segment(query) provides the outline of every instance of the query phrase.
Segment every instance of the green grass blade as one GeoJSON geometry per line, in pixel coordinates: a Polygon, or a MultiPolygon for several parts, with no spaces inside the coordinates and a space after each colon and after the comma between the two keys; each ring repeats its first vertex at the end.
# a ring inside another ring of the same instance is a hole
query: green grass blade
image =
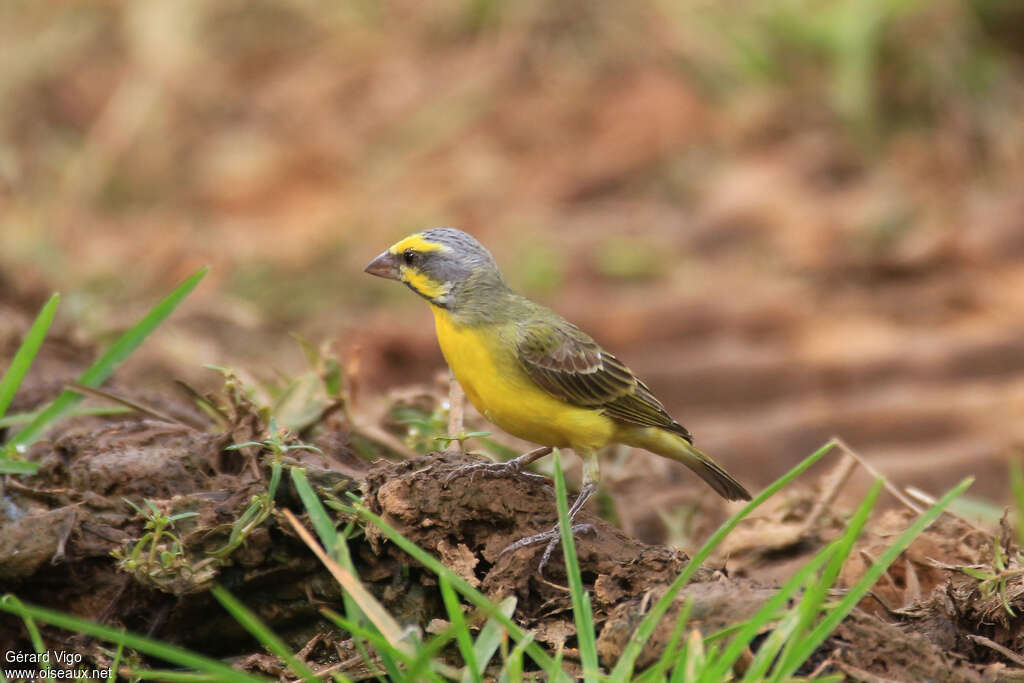
{"type": "Polygon", "coordinates": [[[0,457],[0,474],[5,474],[28,475],[35,474],[39,467],[39,463],[30,461],[0,457]]]}
{"type": "Polygon", "coordinates": [[[578,646],[583,667],[583,677],[588,683],[599,680],[599,668],[593,620],[589,597],[583,586],[581,573],[576,552],[572,529],[572,523],[568,515],[567,492],[561,465],[560,454],[556,448],[554,455],[554,479],[560,532],[577,634],[578,646]]]}
{"type": "Polygon", "coordinates": [[[547,676],[548,680],[557,680],[560,676],[564,680],[568,678],[563,668],[562,663],[564,652],[563,647],[559,646],[556,652],[556,655],[544,669],[544,671],[547,676]]]}
{"type": "Polygon", "coordinates": [[[715,683],[725,679],[726,673],[734,668],[736,662],[752,640],[760,633],[762,627],[770,621],[777,618],[780,611],[826,563],[836,550],[837,542],[833,542],[823,549],[804,565],[770,598],[762,606],[751,618],[743,622],[719,658],[704,673],[701,680],[705,683],[715,683]]]}
{"type": "Polygon", "coordinates": [[[707,659],[702,638],[698,630],[694,629],[691,633],[682,652],[684,656],[680,660],[673,674],[674,680],[681,670],[683,673],[682,680],[687,682],[697,680],[700,671],[704,670],[707,659]]]}
{"type": "Polygon", "coordinates": [[[648,683],[655,681],[664,680],[664,676],[677,656],[678,644],[685,630],[694,602],[692,596],[688,596],[678,616],[670,638],[660,658],[653,666],[635,679],[635,683],[648,683]]]}
{"type": "Polygon", "coordinates": [[[943,496],[936,503],[917,518],[882,554],[865,573],[853,588],[849,590],[836,607],[832,609],[800,643],[794,650],[788,665],[781,673],[782,678],[791,676],[802,663],[813,654],[818,647],[870,590],[888,568],[913,541],[919,535],[938,518],[949,504],[966,490],[973,482],[973,477],[967,477],[943,496]]]}
{"type": "Polygon", "coordinates": [[[529,633],[523,640],[517,643],[506,659],[499,681],[506,681],[509,683],[520,683],[522,679],[523,669],[523,657],[525,649],[533,641],[533,634],[529,633]]]}
{"type": "Polygon", "coordinates": [[[23,619],[30,617],[35,620],[84,635],[91,636],[103,641],[117,644],[160,659],[174,665],[191,669],[212,675],[224,683],[268,683],[269,679],[259,677],[239,671],[218,661],[166,643],[118,630],[70,615],[44,608],[22,603],[9,594],[0,598],[0,611],[11,613],[23,619]]]}
{"type": "MultiPolygon", "coordinates": [[[[425,567],[439,576],[444,574],[453,587],[478,609],[487,616],[495,619],[505,627],[512,638],[519,643],[527,636],[526,632],[508,617],[504,615],[499,607],[488,599],[478,590],[431,555],[406,538],[388,523],[361,504],[357,504],[354,509],[359,516],[378,527],[393,543],[425,567]]],[[[534,641],[525,646],[527,654],[545,671],[550,671],[554,662],[534,641]]],[[[567,680],[563,673],[553,680],[567,680]]]]}
{"type": "MultiPolygon", "coordinates": [[[[745,673],[741,683],[761,683],[764,679],[765,675],[786,643],[791,637],[799,622],[799,611],[791,609],[762,643],[750,665],[745,673]]],[[[810,582],[813,577],[807,577],[810,582]]]]}
{"type": "Polygon", "coordinates": [[[668,683],[692,683],[685,679],[687,672],[687,645],[686,642],[677,655],[676,660],[673,664],[673,669],[672,674],[668,680],[668,683]]]}
{"type": "MultiPolygon", "coordinates": [[[[99,387],[113,372],[177,307],[207,273],[208,268],[203,267],[188,278],[169,295],[155,306],[133,327],[124,334],[91,366],[78,378],[78,384],[90,387],[99,387]]],[[[29,424],[14,436],[9,445],[22,448],[27,446],[39,438],[48,426],[63,416],[77,403],[83,399],[82,393],[65,390],[29,424]]]]}
{"type": "Polygon", "coordinates": [[[637,627],[622,655],[612,671],[610,678],[614,683],[628,683],[632,676],[634,664],[642,649],[680,590],[686,585],[703,562],[708,558],[715,548],[738,524],[742,519],[820,459],[835,446],[835,441],[830,441],[810,455],[784,475],[771,484],[717,530],[693,557],[682,573],[678,576],[637,627]]]}
{"type": "Polygon", "coordinates": [[[1024,546],[1024,472],[1022,469],[1021,459],[1017,457],[1010,458],[1010,481],[1011,491],[1016,507],[1016,521],[1018,545],[1024,546]]]}
{"type": "MultiPolygon", "coordinates": [[[[366,666],[372,671],[378,669],[362,645],[363,640],[372,645],[383,662],[394,662],[394,669],[384,666],[390,681],[403,680],[397,662],[401,661],[407,666],[412,661],[410,657],[388,643],[387,639],[369,624],[365,626],[354,620],[343,617],[332,610],[325,608],[320,610],[323,616],[351,634],[354,640],[358,645],[358,650],[366,666]]],[[[385,681],[382,676],[377,675],[378,680],[385,681]]]]}
{"type": "MultiPolygon", "coordinates": [[[[395,663],[393,670],[385,663],[385,670],[382,670],[374,661],[366,647],[364,641],[359,635],[350,632],[357,652],[370,673],[374,677],[381,683],[389,683],[384,677],[385,673],[389,674],[392,680],[399,676],[399,669],[395,663]]],[[[382,658],[383,662],[389,661],[393,662],[395,660],[386,660],[382,658]]]]}
{"type": "MultiPolygon", "coordinates": [[[[345,539],[340,533],[327,533],[321,513],[326,514],[319,500],[302,474],[292,478],[300,491],[304,490],[322,529],[339,553],[341,561],[337,561],[324,550],[290,511],[285,510],[284,514],[297,533],[331,573],[343,589],[342,596],[347,615],[354,621],[361,623],[365,621],[371,624],[373,629],[398,647],[402,636],[401,628],[384,608],[362,584],[355,572],[345,539]]],[[[397,672],[397,665],[393,657],[385,650],[378,653],[392,678],[397,672]]],[[[362,646],[357,636],[354,643],[362,655],[362,646]]]]}
{"type": "Polygon", "coordinates": [[[268,500],[273,501],[276,496],[277,489],[280,483],[281,474],[283,469],[281,462],[276,458],[272,465],[271,479],[268,485],[268,500]]]}
{"type": "Polygon", "coordinates": [[[296,658],[284,642],[275,634],[247,607],[220,585],[214,585],[211,589],[212,594],[240,625],[244,628],[270,652],[282,660],[293,673],[309,683],[317,683],[316,674],[303,662],[296,658]]]}
{"type": "MultiPolygon", "coordinates": [[[[290,470],[292,481],[306,509],[311,522],[328,555],[334,559],[358,580],[358,575],[353,564],[347,543],[345,533],[336,530],[330,515],[308,481],[305,469],[293,466],[290,470]]],[[[370,623],[350,593],[343,590],[342,597],[347,618],[361,624],[370,623]]],[[[378,653],[386,670],[393,676],[398,672],[397,662],[387,653],[378,653]]],[[[364,659],[369,659],[362,642],[358,636],[353,635],[355,646],[364,659]]]]}
{"type": "Polygon", "coordinates": [[[154,669],[152,670],[138,670],[132,672],[132,680],[145,680],[166,681],[172,683],[182,682],[183,683],[216,683],[220,680],[218,676],[214,674],[206,674],[185,672],[173,670],[164,670],[154,669]]]}
{"type": "Polygon", "coordinates": [[[880,493],[883,483],[881,479],[877,479],[847,524],[847,529],[838,541],[835,552],[826,565],[821,577],[811,585],[796,608],[799,615],[799,620],[793,636],[787,640],[780,657],[775,676],[771,680],[777,683],[782,679],[780,672],[789,669],[793,662],[794,653],[805,632],[821,613],[824,604],[829,592],[833,587],[845,562],[852,551],[855,543],[867,521],[880,493]]]}
{"type": "Polygon", "coordinates": [[[460,670],[451,667],[436,658],[439,654],[452,640],[456,639],[459,628],[452,624],[425,644],[420,644],[405,679],[411,682],[417,682],[421,679],[422,673],[429,670],[435,673],[444,675],[451,680],[459,679],[460,670]]]}
{"type": "Polygon", "coordinates": [[[59,294],[54,293],[42,308],[20,345],[13,358],[9,367],[0,380],[0,418],[3,417],[24,377],[31,366],[43,341],[54,316],[60,299],[59,294]]]}
{"type": "Polygon", "coordinates": [[[119,642],[117,648],[111,662],[110,668],[110,672],[107,679],[108,683],[116,683],[116,678],[124,652],[124,644],[119,642]]]}
{"type": "MultiPolygon", "coordinates": [[[[21,612],[17,612],[21,617],[29,636],[34,652],[41,655],[47,651],[40,632],[33,616],[25,609],[25,605],[19,599],[12,595],[4,596],[4,599],[21,612]]],[[[49,670],[51,666],[48,660],[42,662],[44,669],[49,670]]]]}
{"type": "Polygon", "coordinates": [[[391,644],[381,635],[326,608],[321,610],[322,614],[341,628],[368,641],[377,651],[379,655],[387,653],[406,667],[406,674],[397,669],[393,672],[389,671],[389,681],[420,681],[422,676],[435,681],[441,680],[436,673],[428,670],[435,667],[442,668],[455,676],[455,670],[432,661],[442,648],[455,637],[455,629],[450,627],[437,636],[425,646],[421,645],[416,651],[411,647],[406,651],[391,644]]]}
{"type": "Polygon", "coordinates": [[[314,553],[329,571],[346,593],[352,596],[361,610],[387,640],[397,649],[406,649],[409,645],[403,641],[404,631],[392,615],[354,575],[331,558],[326,553],[309,532],[289,510],[285,509],[283,514],[300,538],[314,553]]]}
{"type": "Polygon", "coordinates": [[[456,634],[456,641],[464,662],[464,669],[474,683],[482,683],[482,673],[478,666],[472,638],[459,600],[447,579],[443,576],[438,577],[441,595],[452,627],[456,634]]]}
{"type": "MultiPolygon", "coordinates": [[[[485,623],[480,632],[474,645],[475,654],[481,672],[485,670],[500,645],[503,636],[501,624],[496,620],[490,617],[485,623]]],[[[499,608],[506,617],[511,617],[517,604],[516,596],[510,596],[499,602],[499,608]]],[[[463,681],[469,681],[468,677],[464,674],[463,681]]]]}
{"type": "Polygon", "coordinates": [[[290,473],[292,481],[308,514],[311,523],[328,555],[341,561],[344,566],[351,571],[351,560],[346,564],[343,557],[339,556],[337,552],[338,540],[338,533],[330,516],[317,495],[308,482],[305,469],[297,467],[290,467],[290,473]]]}
{"type": "Polygon", "coordinates": [[[407,666],[413,663],[414,658],[412,654],[405,652],[391,644],[382,634],[344,617],[330,609],[324,607],[320,613],[341,628],[350,633],[361,637],[371,644],[378,652],[387,651],[398,661],[407,666]]]}

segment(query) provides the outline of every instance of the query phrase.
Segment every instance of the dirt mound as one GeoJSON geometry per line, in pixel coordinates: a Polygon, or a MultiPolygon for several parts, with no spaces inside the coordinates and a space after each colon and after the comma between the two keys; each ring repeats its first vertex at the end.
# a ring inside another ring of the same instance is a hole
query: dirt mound
{"type": "MultiPolygon", "coordinates": [[[[545,543],[508,553],[501,552],[517,540],[551,528],[556,522],[555,498],[551,484],[525,474],[515,478],[465,475],[448,481],[454,469],[479,461],[463,454],[438,454],[411,461],[379,465],[368,476],[364,487],[368,506],[495,600],[514,594],[518,599],[516,616],[526,627],[538,629],[538,640],[554,647],[573,644],[575,631],[562,559],[554,558],[543,576],[537,571],[545,543]]],[[[584,512],[576,520],[592,525],[592,531],[580,533],[576,544],[583,579],[591,587],[601,655],[607,663],[616,660],[645,610],[686,566],[689,558],[680,551],[663,546],[639,543],[598,517],[584,512]]],[[[688,593],[696,598],[693,623],[710,632],[753,614],[773,592],[748,580],[730,580],[721,572],[702,567],[688,593]]],[[[656,633],[645,655],[650,656],[664,648],[673,621],[666,620],[664,630],[656,633]]],[[[382,553],[395,552],[400,561],[405,554],[387,545],[372,527],[366,533],[373,547],[382,553]]]]}
{"type": "MultiPolygon", "coordinates": [[[[176,421],[97,416],[68,419],[26,454],[40,466],[35,477],[5,477],[0,509],[0,581],[23,600],[190,647],[213,656],[233,658],[246,668],[274,673],[276,665],[206,591],[216,581],[240,597],[310,663],[326,666],[347,652],[358,662],[352,639],[320,619],[320,607],[343,609],[339,587],[284,520],[283,509],[302,516],[305,510],[287,475],[274,490],[274,468],[302,466],[321,497],[339,499],[359,493],[368,507],[492,598],[517,597],[515,618],[543,644],[576,658],[575,630],[561,553],[555,553],[543,576],[537,572],[543,544],[503,553],[510,543],[554,526],[557,508],[551,483],[538,475],[451,475],[475,457],[453,452],[368,464],[354,446],[361,433],[344,410],[325,409],[309,438],[322,453],[230,446],[272,437],[295,443],[288,433],[270,434],[263,416],[233,376],[222,395],[210,397],[226,427],[200,429],[193,418],[176,421]]],[[[898,680],[1009,680],[1016,672],[1005,667],[1024,646],[1021,634],[1024,592],[1019,554],[1008,531],[999,539],[948,514],[917,540],[811,661],[821,670],[898,680]]],[[[844,515],[832,503],[850,471],[828,477],[812,487],[792,487],[735,531],[725,556],[698,570],[656,630],[637,663],[643,668],[664,648],[683,601],[693,600],[689,626],[706,636],[751,616],[771,594],[782,577],[842,532],[844,515]]],[[[591,594],[601,660],[606,666],[617,659],[640,620],[690,560],[682,550],[640,542],[585,509],[578,520],[592,526],[576,541],[583,579],[591,594]]],[[[355,567],[363,582],[400,623],[427,630],[446,617],[434,574],[419,566],[370,525],[349,539],[355,567]]],[[[892,538],[910,523],[911,514],[889,511],[871,523],[843,572],[841,585],[852,585],[892,538]]],[[[102,665],[109,661],[97,642],[46,627],[47,646],[73,648],[102,665]]],[[[28,648],[23,624],[5,615],[0,618],[0,648],[28,648]]],[[[156,399],[167,415],[188,415],[195,408],[166,395],[156,399]]]]}
{"type": "MultiPolygon", "coordinates": [[[[255,652],[249,637],[204,592],[215,579],[240,596],[297,649],[318,638],[306,658],[323,663],[352,643],[317,620],[319,606],[341,607],[339,588],[285,525],[279,510],[304,511],[294,491],[282,484],[264,521],[227,553],[237,521],[267,490],[271,467],[253,448],[227,452],[224,447],[254,433],[254,415],[240,408],[234,415],[233,429],[219,435],[144,419],[97,425],[67,424],[52,440],[36,444],[29,456],[41,463],[40,475],[26,482],[8,478],[0,534],[0,576],[23,599],[196,648],[211,655],[241,657],[255,652]],[[149,526],[125,499],[164,515],[192,512],[172,527],[178,541],[144,542],[149,526]]],[[[367,505],[491,597],[517,596],[516,619],[548,646],[563,646],[568,659],[575,655],[575,635],[562,560],[557,552],[543,577],[536,572],[542,545],[502,554],[510,542],[553,526],[556,511],[552,485],[534,476],[461,476],[448,481],[453,469],[476,460],[464,454],[438,454],[397,462],[380,461],[356,479],[339,469],[354,470],[344,431],[318,440],[326,454],[287,462],[304,465],[318,490],[336,496],[359,489],[367,505]]],[[[913,545],[885,581],[917,587],[897,597],[880,582],[875,599],[851,616],[821,650],[816,663],[845,673],[870,672],[900,681],[954,675],[943,680],[993,680],[998,652],[972,638],[977,635],[1018,648],[1019,620],[999,616],[980,582],[955,569],[953,562],[976,564],[991,547],[982,534],[949,517],[913,545]],[[910,565],[928,568],[929,578],[906,579],[910,565]]],[[[585,510],[580,519],[594,528],[577,539],[581,568],[592,597],[602,662],[613,663],[644,613],[689,561],[680,550],[638,542],[585,510]]],[[[425,628],[445,615],[436,590],[436,577],[411,561],[372,527],[351,543],[357,570],[366,584],[401,622],[425,628]]],[[[666,644],[674,615],[687,596],[694,601],[690,625],[707,635],[751,615],[773,592],[748,566],[745,579],[708,566],[700,570],[656,631],[638,664],[648,664],[666,644]]],[[[861,556],[868,557],[908,520],[888,514],[862,542],[861,556]]],[[[47,643],[64,643],[103,661],[98,645],[54,630],[46,633],[47,643]]],[[[25,636],[16,622],[4,617],[3,647],[24,646],[25,636]]],[[[1010,577],[1008,599],[1013,608],[1024,607],[1019,581],[1010,577]]],[[[246,667],[265,668],[266,660],[249,658],[246,667]]],[[[860,569],[853,562],[846,581],[854,581],[860,569]]]]}

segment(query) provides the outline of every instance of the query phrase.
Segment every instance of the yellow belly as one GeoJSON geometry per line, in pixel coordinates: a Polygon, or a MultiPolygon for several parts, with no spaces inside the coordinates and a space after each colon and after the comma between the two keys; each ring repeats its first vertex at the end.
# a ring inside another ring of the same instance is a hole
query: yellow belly
{"type": "Polygon", "coordinates": [[[595,410],[576,407],[555,398],[536,385],[519,365],[510,341],[507,345],[501,343],[498,330],[493,327],[474,328],[458,325],[444,309],[433,306],[438,340],[447,363],[473,405],[489,420],[508,433],[528,441],[547,446],[598,449],[611,442],[616,430],[614,421],[595,410]]]}

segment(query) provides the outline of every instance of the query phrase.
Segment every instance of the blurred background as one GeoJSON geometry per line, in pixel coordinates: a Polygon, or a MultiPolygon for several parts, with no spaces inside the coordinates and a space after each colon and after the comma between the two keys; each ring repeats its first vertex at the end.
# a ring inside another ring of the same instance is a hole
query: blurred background
{"type": "MultiPolygon", "coordinates": [[[[1007,464],[1024,442],[1024,4],[1008,0],[604,1],[283,2],[105,1],[63,3],[6,2],[0,16],[0,316],[31,315],[50,290],[64,292],[59,323],[74,337],[101,343],[202,263],[213,265],[211,276],[120,378],[165,387],[174,377],[203,378],[203,363],[230,364],[256,373],[294,370],[304,363],[290,332],[318,341],[337,337],[342,354],[358,358],[362,394],[382,397],[392,387],[434,381],[443,367],[426,306],[404,288],[363,275],[364,264],[399,237],[426,227],[451,224],[474,234],[493,251],[511,285],[576,321],[637,371],[705,448],[752,488],[766,484],[836,433],[896,481],[936,493],[969,472],[979,477],[974,496],[1007,500],[1007,464]]],[[[606,473],[620,508],[652,511],[627,518],[627,531],[656,539],[672,521],[657,512],[704,490],[682,467],[642,454],[616,454],[606,473]]]]}

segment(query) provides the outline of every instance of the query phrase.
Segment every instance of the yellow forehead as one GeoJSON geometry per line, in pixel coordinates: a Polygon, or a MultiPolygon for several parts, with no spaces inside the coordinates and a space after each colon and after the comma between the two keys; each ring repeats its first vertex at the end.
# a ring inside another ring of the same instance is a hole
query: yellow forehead
{"type": "Polygon", "coordinates": [[[423,237],[422,233],[416,233],[405,238],[391,246],[388,251],[392,254],[397,254],[405,251],[409,249],[422,253],[442,251],[446,251],[450,248],[442,244],[430,241],[423,237]]]}

